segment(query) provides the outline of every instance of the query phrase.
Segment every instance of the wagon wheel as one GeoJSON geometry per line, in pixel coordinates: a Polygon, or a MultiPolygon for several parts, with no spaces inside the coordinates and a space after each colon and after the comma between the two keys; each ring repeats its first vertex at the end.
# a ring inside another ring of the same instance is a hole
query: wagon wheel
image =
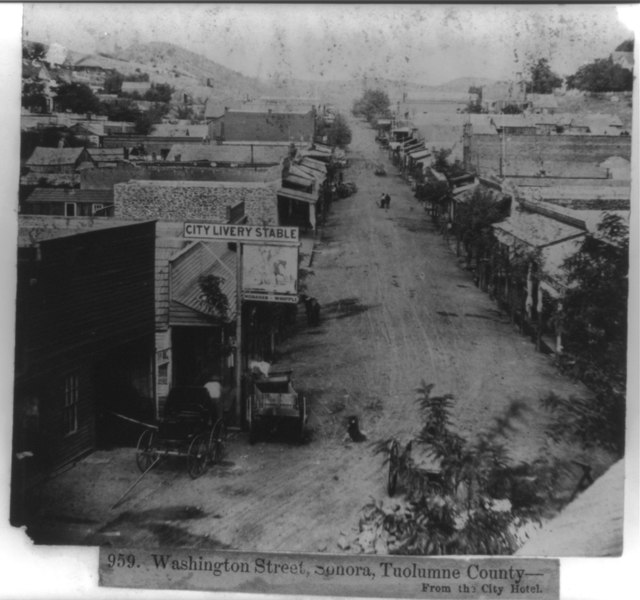
{"type": "Polygon", "coordinates": [[[392,440],[389,451],[389,468],[387,488],[389,496],[393,496],[396,493],[399,468],[399,446],[397,440],[392,440]]]}
{"type": "Polygon", "coordinates": [[[298,441],[301,443],[303,443],[305,439],[306,409],[306,404],[304,396],[301,394],[299,394],[299,408],[298,441]]]}
{"type": "Polygon", "coordinates": [[[227,436],[227,429],[222,419],[219,419],[214,425],[209,435],[208,450],[208,458],[210,464],[214,464],[220,461],[223,457],[225,453],[225,448],[227,436]]]}
{"type": "Polygon", "coordinates": [[[208,450],[208,441],[206,435],[201,434],[194,437],[189,446],[187,456],[187,466],[189,475],[194,479],[200,477],[207,470],[208,450]]]}
{"type": "Polygon", "coordinates": [[[156,435],[154,430],[146,429],[141,435],[137,443],[136,458],[136,462],[138,467],[141,472],[145,472],[157,458],[158,453],[155,447],[156,435]]]}

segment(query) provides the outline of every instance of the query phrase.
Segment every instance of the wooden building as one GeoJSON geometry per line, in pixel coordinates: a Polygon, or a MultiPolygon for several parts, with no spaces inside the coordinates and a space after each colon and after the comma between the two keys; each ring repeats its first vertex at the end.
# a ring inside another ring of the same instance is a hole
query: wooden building
{"type": "Polygon", "coordinates": [[[71,188],[35,188],[21,204],[21,213],[28,215],[46,215],[71,217],[110,216],[113,212],[113,190],[103,189],[99,190],[71,188]]]}
{"type": "Polygon", "coordinates": [[[68,220],[21,216],[19,222],[17,282],[14,406],[14,460],[22,455],[23,461],[13,465],[28,476],[19,478],[26,485],[93,450],[100,441],[100,421],[105,412],[143,406],[153,398],[154,264],[155,222],[121,224],[105,219],[100,227],[88,221],[70,226],[68,220]],[[32,454],[24,463],[24,452],[32,454]]]}
{"type": "Polygon", "coordinates": [[[71,174],[77,171],[82,164],[89,164],[95,166],[87,150],[81,147],[69,148],[51,148],[38,146],[34,150],[31,156],[26,162],[25,166],[32,172],[46,174],[71,174]]]}

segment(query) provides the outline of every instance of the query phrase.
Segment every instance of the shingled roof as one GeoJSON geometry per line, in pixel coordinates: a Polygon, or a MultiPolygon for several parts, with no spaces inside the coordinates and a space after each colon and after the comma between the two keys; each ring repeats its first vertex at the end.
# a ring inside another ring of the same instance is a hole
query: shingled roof
{"type": "Polygon", "coordinates": [[[30,158],[26,161],[26,166],[52,166],[75,165],[85,149],[81,147],[71,148],[60,148],[36,147],[30,158]]]}

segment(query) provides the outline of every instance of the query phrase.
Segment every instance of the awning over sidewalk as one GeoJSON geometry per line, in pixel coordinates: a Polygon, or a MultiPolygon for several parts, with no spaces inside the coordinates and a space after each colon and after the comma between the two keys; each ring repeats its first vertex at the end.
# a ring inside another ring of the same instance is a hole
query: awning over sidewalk
{"type": "Polygon", "coordinates": [[[324,182],[326,178],[324,174],[319,171],[315,170],[303,165],[292,165],[290,168],[289,173],[298,176],[305,178],[311,178],[315,180],[320,184],[324,182]]]}
{"type": "Polygon", "coordinates": [[[291,188],[279,187],[276,191],[278,196],[315,205],[319,199],[317,194],[310,193],[304,192],[300,190],[296,190],[291,188]]]}
{"type": "Polygon", "coordinates": [[[324,174],[326,174],[327,170],[326,164],[323,162],[310,157],[304,156],[300,164],[309,168],[319,171],[324,174]]]}
{"type": "Polygon", "coordinates": [[[315,179],[308,177],[302,177],[302,176],[289,173],[288,175],[284,177],[284,181],[293,185],[307,187],[312,187],[315,179]]]}
{"type": "Polygon", "coordinates": [[[423,158],[425,158],[431,155],[430,151],[423,148],[415,151],[409,152],[407,155],[411,158],[415,160],[423,158]]]}
{"type": "Polygon", "coordinates": [[[308,212],[309,222],[314,231],[316,228],[316,206],[319,199],[318,193],[309,193],[289,188],[280,187],[276,190],[278,198],[285,198],[292,201],[301,202],[308,206],[308,212]]]}

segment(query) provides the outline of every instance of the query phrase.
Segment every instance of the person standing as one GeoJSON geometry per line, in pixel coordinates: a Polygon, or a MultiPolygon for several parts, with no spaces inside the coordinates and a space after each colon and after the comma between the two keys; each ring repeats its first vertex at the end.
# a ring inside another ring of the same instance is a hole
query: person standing
{"type": "Polygon", "coordinates": [[[391,199],[389,194],[387,193],[386,192],[384,199],[384,204],[386,211],[388,211],[390,206],[390,203],[391,199]]]}

